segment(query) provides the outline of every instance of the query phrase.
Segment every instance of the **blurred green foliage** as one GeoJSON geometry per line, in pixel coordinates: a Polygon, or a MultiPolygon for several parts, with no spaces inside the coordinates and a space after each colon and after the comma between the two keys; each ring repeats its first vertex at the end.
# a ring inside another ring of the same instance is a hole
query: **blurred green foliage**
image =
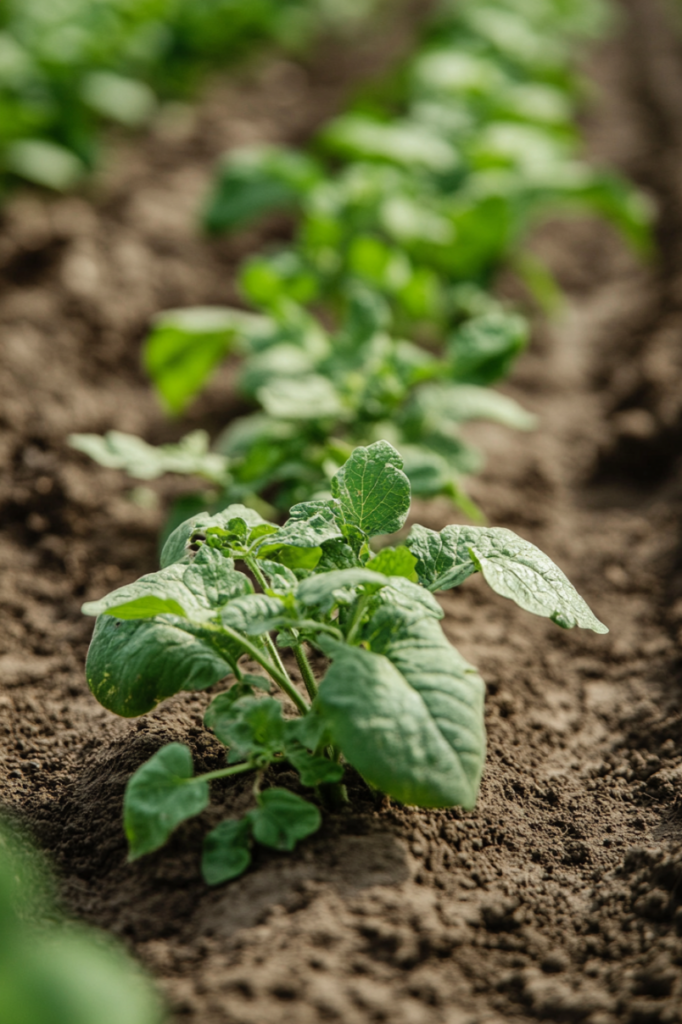
{"type": "Polygon", "coordinates": [[[0,1021],[4,1024],[160,1024],[163,1016],[160,1001],[149,981],[118,945],[91,929],[64,921],[54,908],[51,880],[42,859],[21,836],[0,820],[0,1021]]]}
{"type": "Polygon", "coordinates": [[[344,0],[331,4],[324,0],[0,0],[0,172],[59,190],[73,187],[96,162],[99,123],[103,118],[132,128],[147,122],[162,99],[188,96],[208,69],[221,68],[242,56],[254,43],[270,41],[295,51],[308,43],[316,29],[361,17],[375,0],[344,0]]]}

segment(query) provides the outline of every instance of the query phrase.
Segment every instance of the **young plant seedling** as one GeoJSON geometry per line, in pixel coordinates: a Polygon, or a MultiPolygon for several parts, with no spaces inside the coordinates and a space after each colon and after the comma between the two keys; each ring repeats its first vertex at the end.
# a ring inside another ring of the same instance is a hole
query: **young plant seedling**
{"type": "Polygon", "coordinates": [[[177,527],[162,550],[162,569],[83,607],[84,613],[98,617],[87,661],[87,679],[92,692],[107,709],[127,717],[142,715],[179,690],[201,691],[228,677],[229,685],[209,704],[204,723],[227,748],[227,766],[196,776],[189,747],[177,742],[164,746],[130,778],[124,799],[124,821],[132,860],[161,847],[180,822],[199,814],[210,804],[210,781],[249,772],[254,774],[254,808],[241,819],[221,822],[205,839],[202,865],[205,881],[214,885],[239,876],[249,866],[253,842],[285,851],[320,827],[318,803],[344,801],[344,768],[350,764],[369,785],[404,804],[426,807],[475,806],[485,755],[484,682],[447,639],[439,623],[444,614],[433,593],[455,587],[478,571],[496,592],[568,629],[577,626],[607,632],[558,567],[536,547],[506,529],[450,525],[439,532],[413,525],[405,544],[372,552],[369,539],[401,530],[410,508],[410,488],[399,454],[386,440],[357,449],[332,479],[332,498],[295,505],[284,527],[268,523],[252,510],[236,504],[215,516],[198,515],[177,527]],[[312,789],[312,800],[274,785],[264,789],[265,770],[285,761],[298,773],[302,787],[312,789]],[[325,654],[330,664],[321,682],[313,674],[306,649],[325,654]],[[306,693],[292,679],[279,653],[293,651],[306,693]],[[244,658],[256,663],[265,675],[244,672],[244,658]]]}

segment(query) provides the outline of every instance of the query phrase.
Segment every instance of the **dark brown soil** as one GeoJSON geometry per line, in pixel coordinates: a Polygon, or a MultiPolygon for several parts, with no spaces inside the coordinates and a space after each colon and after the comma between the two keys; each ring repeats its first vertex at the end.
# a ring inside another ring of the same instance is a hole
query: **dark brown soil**
{"type": "MultiPolygon", "coordinates": [[[[491,457],[473,489],[491,522],[515,529],[554,556],[612,630],[608,636],[562,631],[491,595],[475,579],[443,598],[446,632],[487,679],[490,752],[478,810],[422,812],[375,801],[358,787],[352,811],[326,818],[322,832],[289,856],[260,852],[248,876],[212,891],[198,876],[198,853],[205,826],[248,805],[247,784],[216,786],[211,810],[179,830],[167,849],[129,867],[120,822],[122,791],[131,772],[165,741],[189,742],[201,767],[219,764],[220,748],[200,726],[207,695],[180,695],[141,721],[119,721],[98,706],[84,684],[83,663],[92,623],[79,615],[80,603],[155,567],[156,531],[174,484],[159,486],[159,507],[129,501],[130,484],[120,474],[99,469],[64,446],[68,431],[119,428],[162,441],[199,424],[212,429],[231,415],[230,373],[224,370],[182,424],[166,424],[138,367],[139,340],[150,315],[162,307],[232,300],[234,262],[263,235],[210,245],[196,236],[192,221],[215,155],[227,145],[257,138],[301,138],[340,103],[350,78],[373,69],[371,43],[307,69],[270,58],[236,87],[217,87],[187,122],[166,123],[153,138],[113,147],[114,164],[87,198],[17,197],[7,209],[0,238],[2,347],[0,597],[3,610],[0,667],[3,745],[2,799],[52,855],[63,880],[64,901],[74,914],[123,936],[159,980],[177,1020],[200,1024],[366,1024],[478,1024],[539,1019],[600,1024],[674,1024],[682,1019],[682,564],[680,557],[682,355],[682,59],[660,0],[630,0],[622,33],[592,62],[598,97],[585,122],[589,148],[647,186],[660,205],[661,258],[642,268],[607,228],[581,221],[549,224],[535,239],[567,288],[567,306],[551,328],[539,328],[508,389],[541,417],[537,434],[517,436],[489,426],[475,432],[491,457]]],[[[414,517],[435,527],[457,518],[445,502],[418,506],[414,517]]],[[[387,58],[406,44],[403,30],[380,48],[387,58]]]]}

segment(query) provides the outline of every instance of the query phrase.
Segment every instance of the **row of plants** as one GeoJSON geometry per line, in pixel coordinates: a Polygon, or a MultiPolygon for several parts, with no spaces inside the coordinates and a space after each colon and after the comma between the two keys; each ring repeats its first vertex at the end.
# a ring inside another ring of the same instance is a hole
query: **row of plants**
{"type": "Polygon", "coordinates": [[[483,457],[461,436],[464,422],[485,418],[522,431],[534,427],[534,417],[489,386],[504,378],[528,340],[528,322],[490,292],[500,267],[513,263],[539,299],[555,294],[549,273],[522,250],[527,234],[548,211],[575,209],[605,214],[642,250],[647,246],[647,213],[641,197],[618,178],[580,161],[573,118],[580,87],[573,67],[577,40],[599,30],[603,6],[578,0],[466,0],[440,4],[415,57],[321,132],[310,152],[267,146],[232,151],[220,168],[202,218],[209,233],[234,231],[277,211],[291,212],[298,223],[291,245],[247,259],[238,278],[243,300],[253,311],[217,307],[176,310],[160,314],[144,349],[144,364],[168,412],[180,415],[226,356],[241,357],[238,389],[255,411],[234,419],[212,447],[205,432],[195,431],[176,444],[156,447],[120,432],[72,437],[72,444],[104,465],[122,468],[141,480],[171,472],[203,477],[212,488],[181,503],[170,525],[192,511],[243,501],[269,515],[328,492],[330,479],[355,446],[386,438],[400,450],[414,494],[424,498],[446,494],[474,519],[480,514],[465,492],[461,477],[479,471],[483,457]]]}
{"type": "Polygon", "coordinates": [[[416,57],[387,85],[324,130],[314,155],[270,148],[233,154],[222,169],[205,217],[211,230],[233,229],[283,207],[298,213],[298,229],[290,247],[248,260],[240,275],[244,298],[257,310],[213,309],[175,311],[160,318],[145,348],[146,365],[169,410],[182,412],[227,353],[241,354],[240,388],[257,410],[232,422],[212,452],[201,432],[159,449],[124,434],[74,437],[73,445],[144,480],[168,471],[204,475],[216,488],[195,500],[205,507],[170,531],[162,550],[160,570],[83,607],[97,619],[86,670],[90,690],[107,709],[126,717],[144,714],[177,691],[206,689],[228,680],[207,709],[205,724],[227,748],[226,766],[195,776],[191,750],[179,742],[164,746],[133,775],[125,792],[124,821],[132,859],[160,848],[178,825],[207,808],[213,782],[252,772],[255,807],[241,819],[224,821],[206,837],[201,868],[208,884],[223,883],[247,870],[255,844],[286,851],[321,826],[320,807],[342,808],[353,769],[369,787],[403,803],[429,807],[475,805],[485,758],[484,683],[449,642],[439,623],[444,614],[435,596],[479,572],[495,592],[563,627],[607,631],[549,557],[507,529],[454,525],[437,532],[417,525],[403,534],[412,495],[447,494],[475,516],[460,479],[477,464],[460,433],[460,423],[481,416],[526,429],[529,414],[488,386],[504,376],[527,340],[527,323],[490,294],[494,276],[541,214],[568,204],[606,212],[640,244],[645,237],[643,212],[626,186],[578,162],[570,119],[576,86],[571,66],[575,37],[599,7],[581,0],[463,0],[441,6],[416,57]],[[283,767],[299,776],[294,790],[275,784],[283,767]],[[263,513],[268,505],[290,512],[282,526],[263,513]],[[323,676],[312,667],[327,659],[323,676]]]}
{"type": "Polygon", "coordinates": [[[2,0],[0,7],[0,173],[6,186],[17,176],[50,188],[67,189],[78,183],[95,163],[102,119],[134,128],[149,121],[163,100],[187,99],[208,70],[223,67],[241,57],[256,43],[270,42],[296,53],[309,44],[316,32],[360,19],[371,9],[374,0],[227,0],[49,0],[2,0]]]}

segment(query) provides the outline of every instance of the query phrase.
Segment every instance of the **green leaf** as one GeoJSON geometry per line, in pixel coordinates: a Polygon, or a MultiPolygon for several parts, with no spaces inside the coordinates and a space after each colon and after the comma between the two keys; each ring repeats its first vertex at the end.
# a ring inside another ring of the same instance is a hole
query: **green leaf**
{"type": "Polygon", "coordinates": [[[239,310],[219,307],[199,307],[188,309],[170,310],[157,317],[152,333],[146,341],[143,356],[145,368],[155,385],[167,409],[174,414],[180,414],[190,401],[201,389],[217,365],[233,347],[237,339],[247,339],[271,331],[273,326],[269,319],[239,310]]]}
{"type": "Polygon", "coordinates": [[[256,396],[267,414],[277,419],[298,421],[303,420],[334,419],[344,416],[346,412],[339,393],[329,378],[321,375],[311,373],[295,377],[277,378],[257,389],[256,396]]]}
{"type": "Polygon", "coordinates": [[[324,649],[334,659],[320,687],[317,701],[332,730],[333,737],[347,759],[369,783],[403,803],[427,807],[460,805],[468,809],[475,805],[485,754],[485,734],[483,720],[484,685],[481,678],[446,640],[438,623],[429,617],[415,621],[395,608],[381,607],[364,631],[373,651],[323,640],[324,649]]]}
{"type": "Polygon", "coordinates": [[[205,836],[201,865],[203,877],[207,885],[218,885],[236,878],[243,874],[251,864],[250,838],[251,830],[249,820],[224,821],[205,836]]]}
{"type": "Polygon", "coordinates": [[[396,548],[390,547],[384,547],[368,565],[373,571],[382,573],[388,576],[400,576],[416,582],[417,576],[415,569],[417,562],[416,558],[405,545],[396,548]]]}
{"type": "Polygon", "coordinates": [[[393,533],[401,528],[408,514],[410,503],[410,487],[408,479],[402,471],[403,462],[398,452],[387,441],[378,441],[369,446],[356,448],[352,455],[331,481],[332,495],[340,501],[344,519],[350,524],[356,526],[370,536],[393,533]]]}
{"type": "Polygon", "coordinates": [[[205,621],[232,599],[250,592],[252,588],[248,578],[234,569],[232,560],[211,549],[199,551],[193,565],[188,567],[180,563],[172,564],[154,573],[145,575],[133,583],[117,589],[98,601],[83,604],[83,614],[94,615],[113,615],[120,619],[145,619],[166,614],[192,619],[196,622],[205,621]]]}
{"type": "Polygon", "coordinates": [[[333,121],[323,133],[322,142],[332,151],[353,159],[380,159],[406,167],[424,168],[437,173],[452,171],[461,162],[456,150],[450,142],[427,126],[405,119],[387,123],[359,114],[346,114],[333,121]]]}
{"type": "Polygon", "coordinates": [[[296,595],[301,604],[312,607],[317,606],[326,612],[333,606],[338,592],[364,585],[378,589],[389,584],[389,578],[369,568],[349,568],[313,575],[300,582],[296,595]]]}
{"type": "Polygon", "coordinates": [[[327,501],[301,503],[293,506],[286,524],[275,532],[264,538],[258,549],[259,557],[265,557],[283,547],[302,548],[317,548],[329,540],[342,539],[343,535],[339,522],[340,508],[337,502],[327,501]]]}
{"type": "Polygon", "coordinates": [[[207,231],[214,234],[233,230],[267,213],[295,206],[320,178],[321,172],[314,160],[297,150],[265,145],[242,148],[229,154],[219,171],[213,191],[202,218],[207,231]]]}
{"type": "Polygon", "coordinates": [[[602,634],[609,631],[595,616],[564,574],[549,557],[532,544],[507,529],[451,525],[437,533],[420,526],[412,528],[407,544],[418,559],[417,569],[421,583],[432,591],[447,589],[459,585],[472,573],[480,571],[494,591],[512,600],[527,611],[550,618],[565,629],[580,626],[602,634]]]}
{"type": "Polygon", "coordinates": [[[96,698],[107,709],[124,717],[136,717],[149,711],[161,701],[182,690],[198,691],[212,686],[229,673],[236,659],[227,649],[217,651],[205,637],[191,633],[179,625],[151,620],[124,621],[106,615],[98,618],[87,655],[86,674],[89,687],[96,698]]]}
{"type": "Polygon", "coordinates": [[[262,792],[258,797],[258,807],[247,815],[252,825],[254,838],[262,844],[277,850],[292,851],[298,842],[318,830],[321,824],[321,816],[318,808],[295,794],[277,787],[273,787],[262,792]]]}
{"type": "Polygon", "coordinates": [[[269,760],[284,748],[284,723],[281,705],[275,698],[266,697],[260,698],[244,696],[232,701],[229,692],[217,696],[208,709],[204,720],[205,724],[213,730],[219,740],[230,749],[230,763],[256,758],[269,760]]]}
{"type": "Polygon", "coordinates": [[[187,562],[193,554],[189,547],[192,536],[198,533],[206,534],[209,529],[216,528],[227,530],[230,523],[240,519],[247,529],[254,529],[260,526],[268,525],[276,529],[273,524],[267,524],[258,512],[241,504],[231,504],[221,512],[213,516],[206,512],[202,512],[186,520],[171,533],[163,547],[160,559],[162,569],[179,562],[187,562]]]}
{"type": "Polygon", "coordinates": [[[472,560],[487,582],[495,592],[512,600],[523,609],[538,615],[549,617],[558,625],[567,630],[576,626],[590,629],[599,634],[608,633],[608,628],[600,622],[564,574],[547,555],[509,530],[501,529],[486,529],[476,545],[469,548],[472,560]]]}
{"type": "Polygon", "coordinates": [[[403,577],[393,575],[389,580],[389,586],[385,587],[376,595],[378,602],[392,605],[419,617],[426,616],[439,620],[444,617],[443,609],[431,592],[424,587],[403,577]]]}
{"type": "Polygon", "coordinates": [[[156,479],[167,473],[201,476],[224,487],[230,480],[229,461],[225,456],[209,451],[210,439],[206,431],[196,430],[186,435],[178,443],[153,446],[136,436],[116,431],[109,431],[103,437],[95,434],[69,434],[68,442],[71,447],[86,454],[99,464],[108,468],[123,469],[132,477],[142,480],[156,479]]]}
{"type": "Polygon", "coordinates": [[[170,743],[162,748],[133,774],[127,785],[124,800],[124,827],[129,843],[129,859],[134,860],[161,847],[180,823],[201,813],[208,805],[210,797],[208,782],[193,778],[194,769],[191,751],[181,743],[170,743]]]}
{"type": "Polygon", "coordinates": [[[453,365],[453,374],[458,380],[477,385],[488,385],[508,375],[515,359],[527,345],[529,334],[527,320],[515,314],[496,312],[491,312],[473,318],[464,323],[451,338],[448,349],[453,365]]]}
{"type": "Polygon", "coordinates": [[[267,630],[267,622],[270,618],[281,616],[285,610],[285,606],[279,598],[268,596],[264,594],[249,594],[232,601],[224,607],[221,613],[221,623],[247,635],[257,635],[267,630]]]}
{"type": "Polygon", "coordinates": [[[339,782],[343,776],[344,770],[342,766],[326,757],[313,755],[300,743],[294,740],[288,740],[286,747],[286,757],[299,774],[301,782],[304,786],[314,787],[324,783],[339,782]]]}
{"type": "MultiPolygon", "coordinates": [[[[259,560],[259,566],[267,581],[271,590],[278,596],[284,596],[290,593],[296,589],[299,581],[297,577],[291,568],[278,562],[272,561],[267,559],[259,560]]],[[[313,547],[312,551],[316,552],[318,550],[313,547]]]]}
{"type": "Polygon", "coordinates": [[[536,417],[522,408],[515,400],[492,389],[471,384],[430,383],[419,388],[411,402],[407,415],[410,422],[419,421],[421,436],[442,431],[444,423],[458,424],[474,420],[489,420],[513,429],[530,430],[536,426],[536,417]]]}
{"type": "Polygon", "coordinates": [[[458,586],[477,570],[470,556],[467,544],[475,542],[466,538],[476,538],[475,528],[451,525],[438,532],[416,524],[411,530],[406,542],[408,548],[417,559],[417,571],[420,583],[431,591],[443,590],[458,586]]]}

